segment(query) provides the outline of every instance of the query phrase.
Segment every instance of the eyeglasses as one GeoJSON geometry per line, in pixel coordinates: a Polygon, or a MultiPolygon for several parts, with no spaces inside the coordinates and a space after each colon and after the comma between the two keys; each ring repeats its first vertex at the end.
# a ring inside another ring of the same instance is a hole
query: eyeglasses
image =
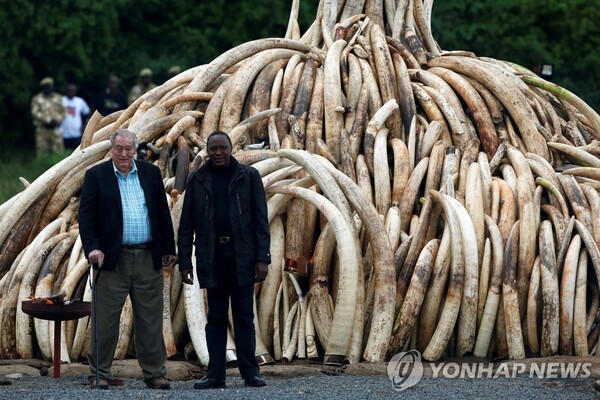
{"type": "Polygon", "coordinates": [[[111,148],[114,152],[118,153],[122,153],[124,152],[128,154],[129,153],[135,152],[136,149],[133,147],[126,147],[118,146],[114,146],[111,148]]]}

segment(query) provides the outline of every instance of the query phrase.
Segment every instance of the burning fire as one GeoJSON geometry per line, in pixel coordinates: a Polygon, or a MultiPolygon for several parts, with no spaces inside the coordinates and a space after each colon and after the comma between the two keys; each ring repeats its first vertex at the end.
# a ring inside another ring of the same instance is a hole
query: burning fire
{"type": "Polygon", "coordinates": [[[61,300],[56,296],[48,297],[42,297],[36,298],[34,294],[33,294],[29,297],[33,303],[42,304],[56,304],[61,303],[57,300],[61,300]]]}

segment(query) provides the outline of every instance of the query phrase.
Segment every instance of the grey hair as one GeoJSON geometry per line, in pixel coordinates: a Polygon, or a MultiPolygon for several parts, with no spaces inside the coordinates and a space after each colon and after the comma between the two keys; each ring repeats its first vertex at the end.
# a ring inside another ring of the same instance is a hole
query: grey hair
{"type": "Polygon", "coordinates": [[[126,129],[120,129],[111,134],[111,135],[109,139],[110,141],[110,146],[113,147],[115,143],[115,140],[117,136],[126,137],[130,137],[132,140],[133,144],[136,149],[138,148],[138,139],[135,133],[132,132],[126,129]]]}

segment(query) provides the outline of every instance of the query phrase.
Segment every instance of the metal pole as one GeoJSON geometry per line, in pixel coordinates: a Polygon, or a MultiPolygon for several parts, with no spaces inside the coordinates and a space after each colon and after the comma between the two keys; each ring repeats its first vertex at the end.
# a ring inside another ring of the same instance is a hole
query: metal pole
{"type": "Polygon", "coordinates": [[[92,303],[93,307],[93,327],[94,331],[95,361],[95,374],[96,388],[99,389],[99,352],[98,325],[97,327],[98,319],[98,304],[97,285],[98,279],[101,271],[98,267],[95,270],[95,276],[93,280],[93,289],[92,293],[93,299],[92,303]]]}
{"type": "Polygon", "coordinates": [[[62,321],[59,319],[54,319],[54,353],[53,368],[54,366],[53,377],[56,378],[60,378],[61,358],[61,327],[62,321]]]}

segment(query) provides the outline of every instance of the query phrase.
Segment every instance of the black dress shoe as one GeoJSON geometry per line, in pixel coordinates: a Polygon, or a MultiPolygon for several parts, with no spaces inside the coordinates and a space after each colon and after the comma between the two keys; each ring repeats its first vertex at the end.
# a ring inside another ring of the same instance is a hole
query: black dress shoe
{"type": "Polygon", "coordinates": [[[246,386],[257,387],[261,387],[266,386],[266,382],[260,377],[259,376],[255,376],[245,380],[245,382],[246,386]]]}
{"type": "Polygon", "coordinates": [[[208,378],[204,378],[203,380],[194,384],[194,389],[209,389],[224,388],[225,386],[225,380],[212,379],[208,378]]]}

